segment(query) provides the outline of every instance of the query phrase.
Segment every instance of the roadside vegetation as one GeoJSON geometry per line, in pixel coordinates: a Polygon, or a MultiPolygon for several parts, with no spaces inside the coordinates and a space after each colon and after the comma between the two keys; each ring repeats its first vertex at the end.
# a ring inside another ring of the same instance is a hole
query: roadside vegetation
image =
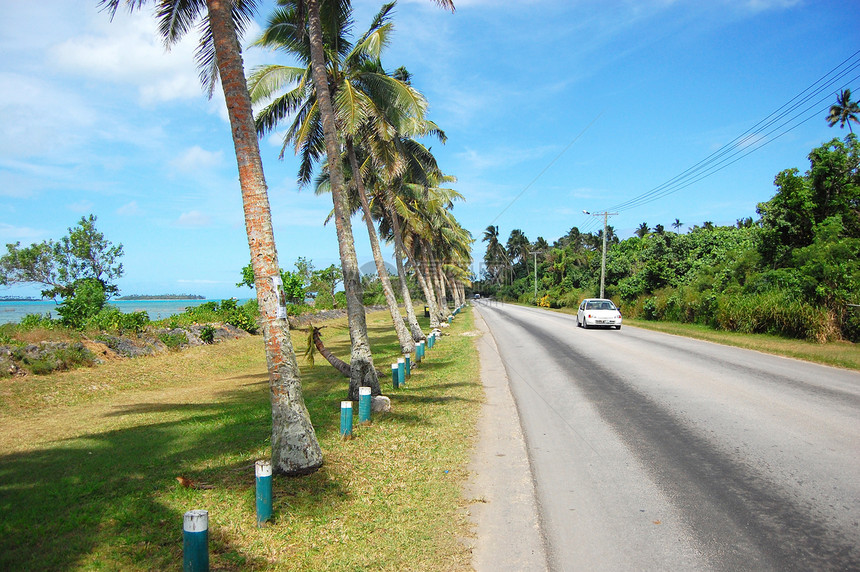
{"type": "MultiPolygon", "coordinates": [[[[302,478],[274,479],[274,518],[266,528],[255,527],[254,461],[270,455],[271,418],[265,356],[257,336],[139,359],[114,360],[97,368],[3,381],[0,426],[0,497],[4,515],[0,523],[0,568],[54,570],[110,569],[141,570],[180,568],[182,557],[182,514],[199,507],[210,511],[210,561],[213,570],[469,570],[468,525],[461,490],[482,396],[473,341],[471,312],[461,313],[402,389],[393,390],[388,379],[383,392],[393,400],[391,413],[375,414],[371,426],[354,426],[354,440],[342,441],[339,434],[340,403],[349,382],[324,363],[313,366],[300,359],[304,395],[326,462],[318,472],[302,478]]],[[[401,355],[386,312],[368,314],[368,328],[378,364],[383,367],[401,355]]],[[[325,344],[341,357],[349,356],[349,334],[345,317],[325,323],[325,344]]],[[[293,333],[301,354],[301,332],[293,333]]]]}
{"type": "MultiPolygon", "coordinates": [[[[611,226],[607,227],[606,296],[616,301],[626,318],[694,324],[718,330],[769,335],[816,342],[860,341],[860,144],[853,133],[841,140],[834,139],[811,151],[809,170],[788,169],[775,176],[776,193],[771,200],[758,204],[759,218],[738,220],[735,226],[716,226],[708,221],[682,232],[683,223],[676,219],[672,231],[659,224],[652,228],[643,222],[633,237],[620,241],[611,226]]],[[[576,308],[583,298],[599,296],[603,230],[587,235],[575,227],[551,244],[539,236],[533,243],[517,228],[503,245],[498,227],[487,227],[483,239],[487,244],[484,276],[474,285],[475,291],[500,298],[555,308],[576,308]],[[534,294],[534,251],[540,252],[537,258],[537,300],[534,294]]]]}

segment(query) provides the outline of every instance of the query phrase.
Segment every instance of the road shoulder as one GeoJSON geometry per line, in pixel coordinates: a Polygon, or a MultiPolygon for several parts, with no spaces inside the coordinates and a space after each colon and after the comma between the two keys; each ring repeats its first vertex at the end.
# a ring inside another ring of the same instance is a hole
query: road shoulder
{"type": "Polygon", "coordinates": [[[531,469],[518,414],[509,386],[507,376],[493,337],[477,310],[473,305],[475,325],[483,335],[477,340],[480,362],[481,378],[485,393],[485,399],[478,425],[478,438],[469,467],[471,477],[464,488],[464,494],[470,503],[470,518],[477,534],[472,559],[473,568],[478,571],[536,571],[548,569],[545,546],[541,530],[531,469]]]}

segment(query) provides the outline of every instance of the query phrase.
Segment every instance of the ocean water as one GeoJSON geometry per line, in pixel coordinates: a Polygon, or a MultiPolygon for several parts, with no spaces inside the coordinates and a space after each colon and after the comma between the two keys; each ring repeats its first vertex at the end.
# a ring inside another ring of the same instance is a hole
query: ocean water
{"type": "MultiPolygon", "coordinates": [[[[111,301],[109,304],[118,308],[121,312],[128,313],[139,311],[146,311],[152,321],[168,317],[172,315],[184,312],[186,308],[199,305],[209,300],[141,300],[139,301],[111,301]]],[[[29,314],[43,314],[50,313],[53,318],[60,318],[56,311],[57,303],[50,301],[40,301],[32,302],[14,301],[10,302],[0,301],[0,323],[17,323],[25,316],[29,314]]],[[[238,300],[239,306],[248,300],[238,300]]],[[[220,299],[215,301],[220,303],[220,299]]]]}

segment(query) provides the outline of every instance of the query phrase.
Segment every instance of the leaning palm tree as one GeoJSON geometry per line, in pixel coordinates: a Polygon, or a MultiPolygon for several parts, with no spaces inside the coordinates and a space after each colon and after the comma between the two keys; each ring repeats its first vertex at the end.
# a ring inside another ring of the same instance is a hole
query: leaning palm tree
{"type": "Polygon", "coordinates": [[[846,88],[841,91],[837,96],[837,102],[830,108],[827,120],[830,127],[832,127],[838,123],[842,129],[847,124],[851,133],[854,133],[850,122],[860,123],[860,119],[857,118],[860,113],[860,104],[855,101],[851,101],[851,90],[846,88]]]}
{"type": "MultiPolygon", "coordinates": [[[[395,294],[388,275],[371,214],[370,203],[364,180],[368,169],[364,141],[369,137],[391,139],[404,115],[422,118],[427,105],[423,97],[409,85],[385,73],[379,61],[381,49],[386,45],[392,28],[389,16],[394,4],[385,4],[374,18],[369,29],[353,45],[347,38],[348,12],[336,14],[339,28],[329,30],[327,44],[338,48],[328,50],[330,84],[335,90],[334,102],[342,145],[346,151],[341,170],[348,185],[344,191],[353,193],[357,200],[353,202],[363,211],[375,263],[386,301],[403,353],[414,352],[414,342],[400,312],[395,294]]],[[[319,113],[314,110],[318,100],[307,79],[311,73],[308,65],[304,69],[281,66],[266,66],[256,69],[250,79],[252,99],[256,102],[273,98],[273,93],[284,90],[257,116],[258,128],[263,135],[294,111],[292,124],[286,133],[282,152],[291,143],[303,156],[299,182],[306,183],[315,163],[321,160],[322,138],[319,113]]],[[[306,49],[294,36],[296,14],[294,10],[281,10],[274,15],[257,45],[300,53],[307,59],[306,49]]],[[[331,190],[331,166],[326,163],[322,188],[331,190]]]]}
{"type": "Polygon", "coordinates": [[[258,131],[273,130],[279,120],[291,114],[296,116],[287,137],[299,141],[303,161],[299,176],[300,183],[306,184],[310,181],[313,164],[327,157],[328,175],[333,205],[333,213],[344,281],[351,344],[349,398],[358,399],[358,387],[369,386],[374,395],[381,392],[368,338],[361,280],[350,217],[352,212],[344,181],[333,96],[337,96],[327,68],[331,67],[336,72],[340,62],[351,46],[347,38],[350,23],[351,9],[348,2],[325,2],[320,5],[318,0],[280,0],[281,9],[274,11],[258,44],[277,47],[298,58],[306,66],[298,68],[274,67],[274,71],[266,69],[261,77],[252,76],[252,90],[256,99],[269,97],[284,81],[297,80],[297,87],[274,99],[258,120],[258,131]],[[301,132],[312,127],[315,133],[301,132]],[[326,25],[322,25],[321,8],[326,25]],[[317,57],[324,65],[317,66],[317,57]]]}
{"type": "MultiPolygon", "coordinates": [[[[317,96],[326,152],[331,171],[330,175],[336,225],[344,275],[344,286],[346,291],[349,321],[352,341],[351,384],[372,385],[378,384],[366,332],[366,324],[361,297],[360,274],[349,222],[348,205],[344,190],[344,181],[339,159],[338,137],[334,109],[328,81],[322,23],[320,15],[321,0],[297,0],[297,7],[301,13],[308,12],[308,32],[313,83],[317,96]]],[[[453,11],[454,5],[452,0],[433,0],[439,5],[453,11]]],[[[301,25],[301,33],[305,34],[305,26],[301,25]]],[[[348,4],[348,0],[341,0],[340,4],[348,4]]]]}
{"type": "MultiPolygon", "coordinates": [[[[156,6],[159,30],[167,46],[175,44],[199,21],[201,25],[201,41],[197,53],[202,79],[208,84],[210,96],[220,76],[228,111],[238,167],[248,239],[262,324],[268,367],[272,414],[272,462],[275,473],[302,474],[314,471],[322,465],[323,457],[302,396],[300,374],[290,336],[286,314],[279,305],[279,271],[266,184],[263,172],[250,100],[244,73],[239,37],[252,16],[255,7],[254,2],[232,2],[225,0],[153,0],[156,6]]],[[[113,17],[123,0],[100,0],[99,4],[113,17]]],[[[144,0],[126,0],[125,4],[133,11],[148,3],[144,0]]]]}
{"type": "MultiPolygon", "coordinates": [[[[403,261],[409,251],[406,246],[406,237],[411,229],[421,224],[417,210],[410,205],[424,201],[424,188],[430,184],[430,178],[442,176],[434,156],[424,145],[409,137],[396,137],[390,144],[380,147],[378,155],[389,152],[392,158],[385,163],[396,168],[379,170],[375,186],[375,204],[379,206],[379,217],[380,233],[394,244],[395,259],[409,327],[415,342],[426,339],[415,315],[407,280],[406,266],[403,261]]],[[[434,133],[444,142],[445,136],[440,130],[434,133]]],[[[409,258],[414,271],[416,261],[409,258]]],[[[430,307],[430,301],[425,291],[425,300],[430,307]]],[[[416,272],[416,281],[424,277],[416,272]]]]}

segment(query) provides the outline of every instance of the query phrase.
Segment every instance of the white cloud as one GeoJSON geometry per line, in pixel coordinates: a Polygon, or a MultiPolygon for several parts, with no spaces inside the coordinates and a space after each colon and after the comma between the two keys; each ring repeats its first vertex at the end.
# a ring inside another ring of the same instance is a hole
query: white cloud
{"type": "Polygon", "coordinates": [[[4,241],[13,242],[21,241],[22,242],[30,242],[44,237],[48,234],[47,231],[25,227],[19,227],[4,223],[0,223],[0,236],[4,241]]]}
{"type": "Polygon", "coordinates": [[[91,201],[85,200],[81,200],[74,203],[68,204],[67,208],[73,212],[83,214],[91,213],[93,209],[94,205],[91,201]]]}
{"type": "Polygon", "coordinates": [[[213,280],[199,279],[178,279],[176,283],[183,284],[226,284],[226,282],[213,280]]]}
{"type": "Polygon", "coordinates": [[[217,151],[213,152],[205,150],[198,146],[192,146],[171,162],[171,166],[182,172],[198,172],[222,165],[224,160],[222,151],[217,151]]]}
{"type": "Polygon", "coordinates": [[[195,30],[186,35],[183,40],[166,51],[158,33],[156,20],[149,11],[138,11],[132,14],[119,11],[112,21],[104,14],[99,14],[91,23],[90,32],[70,38],[54,46],[50,51],[50,58],[62,71],[107,82],[129,84],[137,87],[142,103],[149,104],[180,99],[200,97],[201,89],[197,76],[193,55],[197,40],[195,30]]]}
{"type": "Polygon", "coordinates": [[[137,216],[143,214],[143,212],[138,205],[137,201],[132,201],[118,208],[115,212],[122,216],[137,216]]]}
{"type": "Polygon", "coordinates": [[[38,154],[43,155],[76,147],[84,139],[82,134],[96,124],[97,114],[79,95],[55,83],[11,72],[0,72],[0,116],[3,120],[0,124],[0,153],[5,157],[24,157],[38,154]]]}
{"type": "Polygon", "coordinates": [[[182,213],[175,223],[176,226],[187,227],[201,227],[211,225],[211,217],[197,210],[193,210],[188,212],[182,213]]]}
{"type": "Polygon", "coordinates": [[[546,146],[526,148],[500,147],[480,152],[470,148],[455,155],[473,169],[480,170],[509,166],[547,156],[547,161],[551,160],[550,155],[554,148],[546,146]]]}

